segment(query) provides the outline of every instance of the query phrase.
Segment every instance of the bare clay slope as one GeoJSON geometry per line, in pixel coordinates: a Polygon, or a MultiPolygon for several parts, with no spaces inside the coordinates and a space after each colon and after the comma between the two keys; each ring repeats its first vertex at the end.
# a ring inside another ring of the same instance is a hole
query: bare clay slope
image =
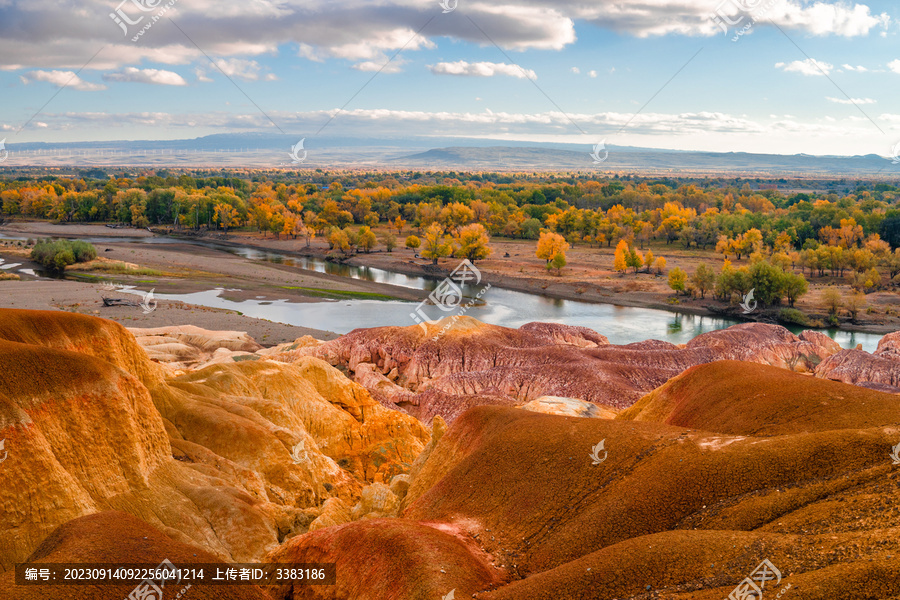
{"type": "MultiPolygon", "coordinates": [[[[777,561],[786,574],[811,573],[838,565],[875,575],[900,549],[898,538],[898,475],[887,454],[900,432],[896,427],[855,428],[761,438],[721,435],[655,424],[535,415],[508,409],[486,407],[468,411],[442,438],[409,489],[404,518],[446,522],[471,532],[507,571],[509,581],[524,580],[485,597],[510,598],[615,598],[642,593],[646,587],[682,592],[693,587],[733,587],[766,557],[777,561]],[[599,465],[594,465],[587,453],[602,438],[610,455],[599,465]],[[623,569],[622,554],[633,557],[623,569]],[[711,543],[714,552],[697,551],[711,543]]],[[[832,592],[843,598],[868,598],[866,590],[848,584],[832,592]]],[[[893,593],[900,593],[900,578],[881,581],[893,593]]]]}
{"type": "MultiPolygon", "coordinates": [[[[900,593],[900,577],[895,558],[900,552],[900,477],[887,454],[900,432],[894,425],[804,433],[827,426],[799,424],[800,432],[771,437],[731,436],[652,423],[563,417],[500,407],[480,407],[467,411],[441,437],[410,485],[399,522],[386,525],[395,553],[384,551],[384,536],[375,543],[364,521],[302,535],[289,541],[278,552],[295,560],[342,560],[341,545],[364,539],[368,545],[355,550],[360,567],[348,574],[347,589],[368,590],[359,597],[441,598],[451,586],[468,595],[474,582],[469,578],[446,577],[475,563],[486,565],[491,576],[475,594],[479,598],[596,599],[670,597],[723,598],[766,557],[777,565],[800,598],[888,598],[900,593]],[[408,520],[452,535],[470,549],[469,557],[443,550],[417,553],[423,560],[415,586],[397,578],[393,569],[420,534],[401,523],[408,520]],[[588,454],[601,439],[609,454],[597,465],[588,454]]],[[[332,589],[294,589],[284,598],[353,598],[332,589]]]]}
{"type": "Polygon", "coordinates": [[[656,389],[619,415],[618,419],[656,422],[674,426],[708,430],[735,435],[767,436],[850,428],[857,429],[889,424],[900,424],[900,400],[897,396],[851,385],[813,378],[770,366],[736,361],[719,361],[693,367],[656,389]]]}

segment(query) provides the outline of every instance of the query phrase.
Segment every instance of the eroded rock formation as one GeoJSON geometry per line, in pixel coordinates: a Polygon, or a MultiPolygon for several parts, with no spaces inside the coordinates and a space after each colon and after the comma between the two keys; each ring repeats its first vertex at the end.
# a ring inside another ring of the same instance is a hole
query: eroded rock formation
{"type": "Polygon", "coordinates": [[[609,344],[606,338],[586,328],[544,323],[528,323],[517,330],[485,324],[463,316],[442,338],[432,339],[443,327],[440,322],[426,331],[421,327],[382,327],[357,331],[314,347],[299,348],[276,358],[287,361],[314,355],[350,372],[382,405],[401,409],[428,423],[436,414],[451,422],[470,407],[485,405],[524,405],[545,395],[572,398],[616,409],[628,408],[636,399],[692,366],[724,359],[750,361],[800,372],[812,372],[821,361],[841,348],[825,335],[808,331],[797,337],[783,327],[756,323],[740,325],[698,336],[683,347],[655,340],[619,346],[609,344]]]}
{"type": "Polygon", "coordinates": [[[842,350],[829,357],[816,368],[815,373],[818,377],[864,386],[892,393],[900,393],[900,332],[895,332],[882,337],[875,352],[871,354],[858,349],[842,350]]]}
{"type": "MultiPolygon", "coordinates": [[[[324,503],[333,497],[354,506],[367,485],[390,482],[397,474],[406,473],[431,436],[415,418],[381,407],[364,389],[324,362],[311,356],[288,365],[254,354],[256,361],[229,361],[174,376],[163,365],[152,362],[130,333],[112,321],[60,312],[0,310],[0,436],[9,455],[0,467],[0,568],[7,569],[26,558],[51,531],[72,519],[106,510],[121,510],[140,518],[178,542],[199,544],[221,560],[257,561],[287,537],[302,532],[321,514],[324,503]]],[[[201,330],[192,332],[191,343],[214,353],[220,343],[253,350],[256,342],[227,333],[210,340],[201,330]]]]}

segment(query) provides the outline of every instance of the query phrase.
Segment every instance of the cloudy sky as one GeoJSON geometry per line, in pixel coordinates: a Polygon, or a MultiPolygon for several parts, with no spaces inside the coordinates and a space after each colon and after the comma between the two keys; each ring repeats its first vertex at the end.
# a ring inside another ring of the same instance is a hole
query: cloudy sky
{"type": "Polygon", "coordinates": [[[0,0],[0,134],[7,142],[191,138],[207,134],[264,131],[304,135],[311,146],[317,136],[401,137],[409,135],[566,142],[696,150],[826,154],[889,154],[900,141],[900,6],[887,0],[866,0],[862,3],[817,0],[493,0],[321,0],[124,0],[0,0]]]}

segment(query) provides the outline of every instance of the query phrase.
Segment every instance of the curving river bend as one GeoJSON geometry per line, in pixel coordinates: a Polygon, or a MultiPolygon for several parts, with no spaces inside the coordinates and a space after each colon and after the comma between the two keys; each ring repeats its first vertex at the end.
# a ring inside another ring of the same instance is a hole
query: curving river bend
{"type": "MultiPolygon", "coordinates": [[[[463,286],[466,299],[480,297],[481,302],[474,303],[465,313],[484,322],[514,328],[532,321],[543,321],[588,327],[608,337],[612,344],[624,344],[651,339],[665,340],[676,344],[685,343],[699,334],[728,327],[743,322],[721,317],[699,316],[646,308],[628,307],[549,298],[535,294],[492,287],[485,291],[483,285],[463,286]]],[[[155,294],[158,299],[182,301],[203,306],[236,310],[248,316],[300,326],[345,333],[357,328],[391,325],[408,326],[416,323],[412,315],[419,303],[371,300],[326,300],[308,303],[293,303],[286,300],[256,299],[237,301],[223,297],[223,288],[188,294],[155,294]]],[[[340,276],[429,291],[433,291],[440,281],[429,278],[405,275],[375,268],[341,265],[310,257],[296,257],[254,248],[218,244],[214,242],[157,237],[126,240],[120,238],[86,237],[81,239],[94,243],[142,243],[146,244],[189,243],[241,256],[249,260],[273,262],[340,276]]],[[[868,352],[874,351],[882,335],[826,329],[822,331],[846,348],[854,348],[859,344],[868,352]]],[[[456,314],[452,312],[443,313],[433,305],[422,308],[426,318],[435,319],[456,314]]],[[[789,327],[798,334],[803,327],[789,327]]],[[[25,239],[1,235],[5,239],[25,239]]]]}

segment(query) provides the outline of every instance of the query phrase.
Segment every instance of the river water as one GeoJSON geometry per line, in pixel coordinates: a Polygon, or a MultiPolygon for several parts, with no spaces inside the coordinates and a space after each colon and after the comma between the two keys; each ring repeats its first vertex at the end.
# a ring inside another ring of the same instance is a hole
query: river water
{"type": "MultiPolygon", "coordinates": [[[[477,284],[463,286],[465,313],[484,322],[514,328],[533,321],[551,322],[588,327],[606,336],[613,344],[624,344],[651,339],[665,340],[676,344],[685,343],[699,334],[728,327],[742,322],[727,318],[684,314],[655,309],[628,307],[549,298],[539,295],[477,284]]],[[[353,329],[388,325],[407,326],[415,324],[417,319],[432,319],[459,314],[459,309],[444,312],[436,306],[400,301],[358,300],[324,300],[320,302],[296,303],[270,297],[236,301],[229,299],[227,289],[219,288],[190,294],[155,294],[157,299],[182,301],[203,306],[235,310],[248,316],[345,334],[353,329]]],[[[271,251],[192,240],[187,242],[237,255],[251,260],[273,262],[340,276],[430,291],[437,287],[441,281],[425,277],[410,276],[374,268],[341,265],[310,257],[294,257],[271,251]]],[[[847,349],[861,344],[864,350],[874,352],[881,335],[828,329],[821,330],[847,349]]],[[[135,243],[162,244],[169,243],[185,243],[185,240],[157,237],[126,240],[135,243]]],[[[122,238],[84,237],[85,241],[96,244],[124,242],[122,238]]],[[[25,239],[1,234],[0,239],[25,239]]],[[[797,334],[801,327],[788,327],[797,334]]]]}

